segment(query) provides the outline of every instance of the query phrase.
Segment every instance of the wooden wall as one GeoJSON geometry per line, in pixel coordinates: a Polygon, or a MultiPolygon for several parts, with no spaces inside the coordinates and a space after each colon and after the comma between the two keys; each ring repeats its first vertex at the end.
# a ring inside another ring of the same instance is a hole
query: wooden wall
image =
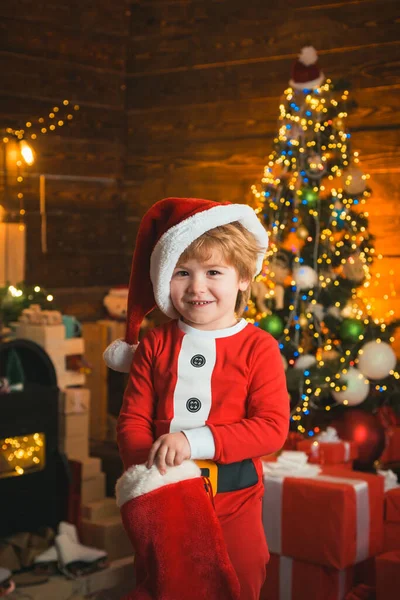
{"type": "Polygon", "coordinates": [[[400,278],[389,275],[400,268],[399,212],[400,82],[400,11],[397,0],[353,0],[347,1],[287,0],[278,4],[267,0],[120,0],[76,1],[20,0],[0,5],[0,30],[3,42],[0,58],[3,80],[0,92],[0,120],[9,123],[47,112],[54,102],[69,98],[82,106],[75,120],[61,131],[41,138],[38,147],[40,159],[25,182],[28,211],[28,278],[62,290],[71,300],[71,288],[82,292],[82,303],[91,293],[128,280],[130,259],[139,217],[153,202],[169,195],[202,197],[239,202],[249,201],[251,184],[260,180],[276,127],[279,99],[289,80],[291,66],[303,44],[313,44],[319,52],[321,66],[328,77],[349,81],[357,106],[347,122],[353,133],[353,147],[360,151],[363,167],[370,172],[374,196],[369,205],[372,231],[377,235],[377,250],[388,255],[381,263],[382,295],[389,289],[391,279],[400,294],[400,278]],[[37,173],[48,173],[49,254],[40,253],[37,173]]]}

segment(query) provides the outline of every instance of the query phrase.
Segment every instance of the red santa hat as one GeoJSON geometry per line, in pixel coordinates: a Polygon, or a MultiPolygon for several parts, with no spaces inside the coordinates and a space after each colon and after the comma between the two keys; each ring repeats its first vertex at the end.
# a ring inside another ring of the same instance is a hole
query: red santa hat
{"type": "Polygon", "coordinates": [[[268,244],[268,235],[251,207],[247,205],[215,202],[209,200],[190,198],[167,198],[154,204],[143,217],[138,232],[132,264],[129,286],[127,323],[125,340],[116,340],[105,350],[104,359],[108,366],[116,371],[129,372],[133,354],[137,346],[141,324],[145,316],[157,306],[166,315],[172,318],[179,317],[173,306],[170,296],[170,282],[179,257],[197,238],[213,228],[237,221],[254,235],[260,248],[257,260],[256,274],[261,271],[263,260],[268,244]]]}
{"type": "Polygon", "coordinates": [[[324,73],[320,69],[317,63],[318,61],[318,56],[314,47],[310,46],[302,47],[298,60],[294,64],[292,70],[292,77],[288,84],[293,88],[301,90],[314,88],[319,86],[324,81],[325,77],[324,73]]]}

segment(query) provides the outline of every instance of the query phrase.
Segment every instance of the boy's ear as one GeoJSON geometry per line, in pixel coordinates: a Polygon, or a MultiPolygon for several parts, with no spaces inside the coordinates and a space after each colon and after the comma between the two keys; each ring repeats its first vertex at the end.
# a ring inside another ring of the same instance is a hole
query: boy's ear
{"type": "Polygon", "coordinates": [[[250,283],[250,279],[244,279],[239,281],[239,290],[243,292],[247,290],[251,282],[250,283]]]}

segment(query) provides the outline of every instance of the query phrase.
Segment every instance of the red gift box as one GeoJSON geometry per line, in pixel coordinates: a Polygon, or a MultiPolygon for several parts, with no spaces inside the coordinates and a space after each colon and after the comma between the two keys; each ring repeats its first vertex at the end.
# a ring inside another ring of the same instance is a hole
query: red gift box
{"type": "Polygon", "coordinates": [[[387,436],[387,445],[380,458],[380,461],[384,464],[392,463],[396,462],[400,462],[400,426],[389,429],[387,436]]]}
{"type": "Polygon", "coordinates": [[[384,522],[384,533],[383,552],[387,552],[396,550],[400,550],[400,523],[384,522]]]}
{"type": "Polygon", "coordinates": [[[398,600],[400,587],[400,551],[392,551],[376,557],[376,586],[377,600],[398,600]]]}
{"type": "Polygon", "coordinates": [[[320,442],[316,440],[303,440],[297,443],[297,450],[300,451],[306,452],[309,458],[309,463],[316,463],[324,465],[337,465],[341,463],[350,463],[358,457],[358,447],[356,443],[350,441],[328,442],[320,442]]]}
{"type": "Polygon", "coordinates": [[[375,475],[330,467],[326,467],[320,475],[308,478],[292,477],[264,477],[265,490],[263,502],[263,523],[270,552],[338,569],[344,569],[382,551],[383,543],[383,509],[384,503],[383,478],[375,475]]]}
{"type": "Polygon", "coordinates": [[[270,561],[267,567],[267,576],[259,600],[343,600],[344,596],[353,586],[354,569],[350,567],[344,570],[340,570],[301,561],[282,556],[271,554],[270,561]]]}
{"type": "Polygon", "coordinates": [[[387,522],[400,523],[400,486],[390,490],[385,493],[385,519],[387,522]]]}

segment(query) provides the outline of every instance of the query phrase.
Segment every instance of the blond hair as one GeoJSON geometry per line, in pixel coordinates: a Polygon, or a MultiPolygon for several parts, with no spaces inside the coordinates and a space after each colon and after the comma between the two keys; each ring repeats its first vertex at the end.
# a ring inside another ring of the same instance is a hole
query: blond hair
{"type": "MultiPolygon", "coordinates": [[[[248,280],[251,282],[255,274],[258,254],[262,251],[257,242],[253,234],[237,221],[228,224],[216,227],[206,232],[189,245],[179,258],[178,262],[184,262],[191,259],[196,259],[202,262],[209,260],[214,250],[220,251],[226,263],[232,266],[236,269],[240,280],[248,280]]],[[[235,312],[238,316],[243,312],[248,302],[251,290],[249,282],[248,288],[244,291],[238,291],[235,307],[235,312]]]]}

